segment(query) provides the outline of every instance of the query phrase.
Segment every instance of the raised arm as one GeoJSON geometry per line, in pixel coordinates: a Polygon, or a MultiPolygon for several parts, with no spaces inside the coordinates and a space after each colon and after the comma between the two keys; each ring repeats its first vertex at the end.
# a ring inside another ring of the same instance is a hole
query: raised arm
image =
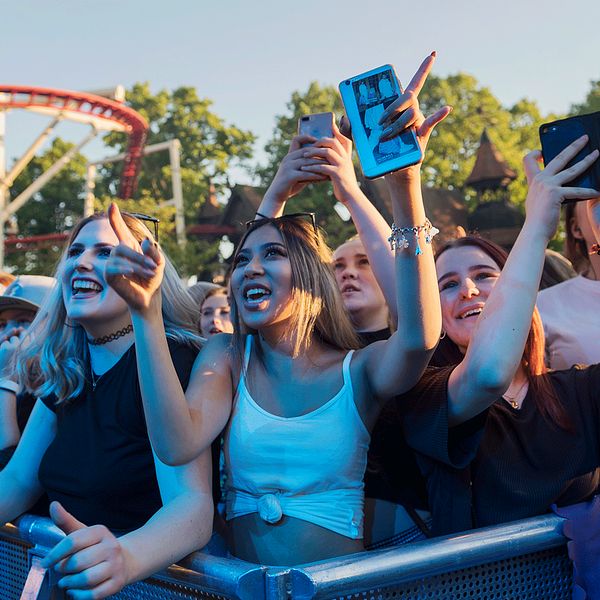
{"type": "Polygon", "coordinates": [[[99,525],[88,527],[79,521],[58,503],[52,503],[50,514],[55,523],[68,536],[56,545],[44,559],[44,567],[54,567],[63,576],[57,585],[69,590],[73,598],[103,598],[116,593],[126,585],[145,578],[179,560],[208,542],[212,529],[213,507],[211,492],[211,471],[210,450],[206,450],[190,464],[180,467],[167,467],[155,458],[156,472],[164,505],[144,526],[119,538],[115,537],[106,527],[99,525]]]}
{"type": "MultiPolygon", "coordinates": [[[[427,240],[432,234],[424,209],[420,181],[420,165],[415,165],[385,177],[391,196],[394,220],[398,233],[395,254],[395,275],[394,279],[398,320],[397,331],[387,341],[372,344],[361,351],[367,378],[374,395],[384,400],[404,392],[415,384],[422,374],[439,339],[441,328],[441,313],[431,244],[427,240]],[[409,246],[403,248],[403,234],[409,246]]],[[[436,58],[433,54],[426,58],[404,92],[383,114],[381,120],[386,127],[383,137],[388,139],[398,134],[408,127],[413,127],[424,154],[432,129],[450,113],[451,107],[445,107],[426,119],[419,110],[417,97],[436,58]]]]}
{"type": "Polygon", "coordinates": [[[565,167],[585,145],[588,136],[584,136],[571,144],[541,171],[539,165],[541,155],[537,150],[525,156],[524,165],[529,185],[526,205],[526,220],[503,269],[486,302],[470,340],[464,359],[451,374],[448,386],[450,423],[455,425],[468,419],[483,411],[507,390],[520,363],[529,331],[544,260],[544,252],[558,225],[561,203],[567,199],[580,199],[600,196],[598,191],[567,186],[568,182],[587,169],[598,157],[598,149],[570,168],[565,167]]]}
{"type": "Polygon", "coordinates": [[[396,310],[396,293],[394,271],[394,257],[388,242],[390,228],[383,217],[362,191],[358,183],[352,159],[352,141],[341,133],[334,123],[334,137],[317,140],[313,146],[304,149],[304,156],[308,159],[320,159],[300,168],[305,172],[325,175],[331,180],[335,198],[347,208],[366,252],[373,273],[383,293],[394,323],[397,319],[396,310]]]}
{"type": "Polygon", "coordinates": [[[161,286],[165,260],[158,246],[146,239],[140,247],[126,227],[116,205],[112,205],[109,214],[110,221],[120,241],[105,265],[107,282],[128,302],[134,330],[138,374],[150,440],[159,459],[167,464],[174,465],[184,464],[196,457],[207,448],[224,427],[229,417],[233,393],[227,339],[225,334],[214,337],[201,351],[194,365],[188,388],[184,393],[169,352],[162,314],[161,286]]]}

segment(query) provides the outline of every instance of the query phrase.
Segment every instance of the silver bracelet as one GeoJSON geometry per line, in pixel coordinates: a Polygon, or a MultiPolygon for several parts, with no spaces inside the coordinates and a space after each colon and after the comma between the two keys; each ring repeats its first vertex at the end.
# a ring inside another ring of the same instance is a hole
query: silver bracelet
{"type": "Polygon", "coordinates": [[[0,389],[11,392],[17,394],[20,388],[19,384],[15,382],[8,378],[0,378],[0,389]]]}
{"type": "Polygon", "coordinates": [[[413,236],[416,242],[415,255],[423,254],[419,242],[419,234],[424,231],[426,244],[431,244],[432,239],[439,231],[427,218],[423,225],[412,226],[399,228],[394,222],[391,227],[391,233],[388,239],[392,251],[404,249],[408,249],[410,245],[409,236],[413,236]]]}

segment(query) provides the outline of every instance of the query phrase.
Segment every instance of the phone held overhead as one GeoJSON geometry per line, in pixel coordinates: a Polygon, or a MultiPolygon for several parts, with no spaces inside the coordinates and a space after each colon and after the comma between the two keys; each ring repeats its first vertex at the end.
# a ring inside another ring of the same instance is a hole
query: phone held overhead
{"type": "Polygon", "coordinates": [[[384,65],[377,68],[342,81],[339,85],[340,94],[351,126],[353,138],[364,175],[368,178],[375,178],[420,162],[422,158],[422,153],[413,128],[407,129],[395,137],[387,138],[384,134],[386,127],[380,123],[380,119],[386,108],[396,100],[403,92],[402,88],[391,65],[384,65]]]}
{"type": "Polygon", "coordinates": [[[298,134],[311,136],[317,139],[328,138],[333,138],[333,132],[334,114],[331,112],[324,112],[305,115],[299,118],[298,123],[298,134]]]}
{"type": "MultiPolygon", "coordinates": [[[[548,123],[542,124],[539,129],[539,133],[544,164],[545,166],[570,144],[584,135],[588,135],[588,142],[570,162],[569,167],[580,161],[591,152],[600,148],[600,111],[594,113],[567,118],[548,123]]],[[[565,185],[600,190],[600,161],[595,161],[586,171],[565,185]]],[[[564,201],[571,202],[580,200],[584,198],[578,198],[564,201]]]]}

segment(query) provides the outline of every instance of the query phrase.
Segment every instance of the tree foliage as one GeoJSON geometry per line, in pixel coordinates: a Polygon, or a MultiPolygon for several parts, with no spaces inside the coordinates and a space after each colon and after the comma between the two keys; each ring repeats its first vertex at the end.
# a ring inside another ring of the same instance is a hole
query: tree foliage
{"type": "Polygon", "coordinates": [[[584,101],[580,104],[575,104],[571,106],[570,114],[575,115],[583,114],[600,111],[600,80],[590,81],[590,89],[584,101]]]}

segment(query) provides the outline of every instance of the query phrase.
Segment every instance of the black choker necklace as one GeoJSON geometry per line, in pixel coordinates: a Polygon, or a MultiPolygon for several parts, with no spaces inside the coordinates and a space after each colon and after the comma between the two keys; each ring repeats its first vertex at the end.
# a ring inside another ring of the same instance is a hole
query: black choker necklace
{"type": "Polygon", "coordinates": [[[102,345],[115,340],[124,336],[132,332],[134,327],[130,324],[125,327],[117,331],[107,335],[100,337],[92,339],[88,339],[88,343],[95,346],[102,345]]]}

